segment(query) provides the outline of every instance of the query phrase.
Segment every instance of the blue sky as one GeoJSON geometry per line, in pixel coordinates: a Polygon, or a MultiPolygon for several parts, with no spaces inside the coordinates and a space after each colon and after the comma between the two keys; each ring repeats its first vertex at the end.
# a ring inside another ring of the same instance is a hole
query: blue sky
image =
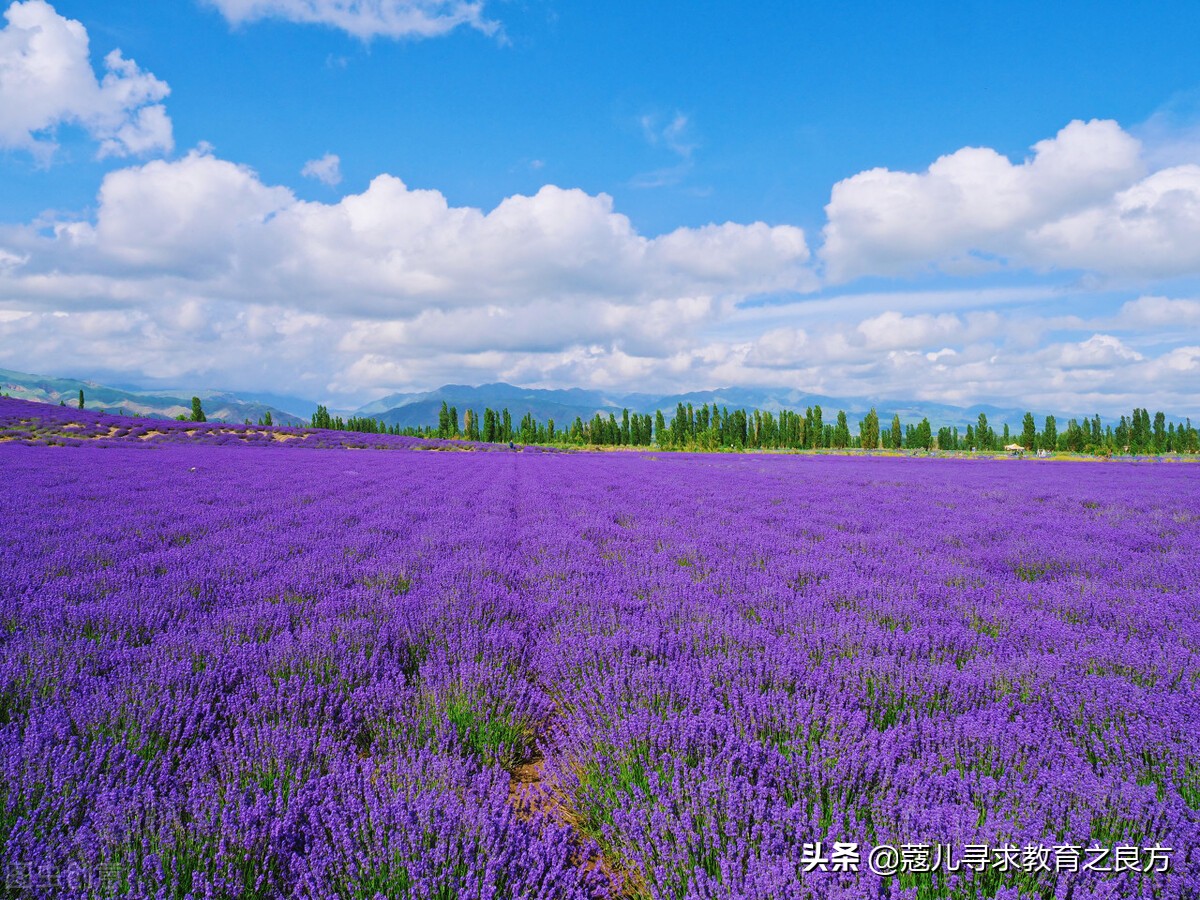
{"type": "Polygon", "coordinates": [[[389,391],[503,379],[529,385],[696,389],[733,384],[785,385],[833,395],[998,402],[1105,415],[1142,403],[1200,417],[1194,386],[1200,373],[1200,15],[1192,4],[931,4],[681,4],[410,0],[187,0],[162,3],[35,1],[8,5],[0,42],[0,366],[148,385],[284,390],[344,404],[389,391]]]}

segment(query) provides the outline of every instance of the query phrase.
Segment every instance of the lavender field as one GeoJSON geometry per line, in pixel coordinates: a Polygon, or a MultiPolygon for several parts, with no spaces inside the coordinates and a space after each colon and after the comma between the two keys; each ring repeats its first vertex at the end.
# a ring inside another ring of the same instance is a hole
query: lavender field
{"type": "Polygon", "coordinates": [[[1200,895],[1200,474],[1195,465],[737,455],[420,452],[396,438],[391,450],[306,449],[276,439],[152,441],[108,431],[76,446],[32,446],[27,422],[0,445],[0,857],[10,897],[243,898],[1194,898],[1200,895]],[[895,846],[905,862],[889,875],[870,870],[869,850],[895,846]]]}

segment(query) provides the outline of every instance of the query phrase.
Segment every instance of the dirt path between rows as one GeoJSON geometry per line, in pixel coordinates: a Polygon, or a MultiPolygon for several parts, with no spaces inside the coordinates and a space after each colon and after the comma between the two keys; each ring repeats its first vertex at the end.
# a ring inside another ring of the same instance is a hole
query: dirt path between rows
{"type": "Polygon", "coordinates": [[[580,831],[580,815],[568,806],[563,795],[548,778],[545,769],[545,757],[540,749],[534,748],[531,758],[515,767],[510,774],[509,801],[521,819],[527,821],[541,815],[558,825],[568,828],[574,837],[578,856],[573,862],[579,869],[602,879],[606,889],[600,897],[634,900],[646,895],[636,889],[639,879],[621,871],[601,850],[580,831]]]}

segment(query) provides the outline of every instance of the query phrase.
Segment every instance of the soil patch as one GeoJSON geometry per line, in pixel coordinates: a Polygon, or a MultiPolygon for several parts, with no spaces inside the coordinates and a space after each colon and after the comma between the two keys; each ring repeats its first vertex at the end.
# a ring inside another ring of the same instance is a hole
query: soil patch
{"type": "Polygon", "coordinates": [[[540,750],[534,749],[532,756],[512,769],[510,773],[509,801],[520,819],[527,821],[539,816],[544,816],[559,825],[567,827],[575,836],[578,849],[574,863],[580,870],[600,877],[607,886],[606,896],[614,898],[632,898],[644,896],[644,892],[636,889],[641,879],[628,873],[624,873],[579,832],[580,816],[567,805],[565,798],[545,776],[545,757],[540,750]]]}

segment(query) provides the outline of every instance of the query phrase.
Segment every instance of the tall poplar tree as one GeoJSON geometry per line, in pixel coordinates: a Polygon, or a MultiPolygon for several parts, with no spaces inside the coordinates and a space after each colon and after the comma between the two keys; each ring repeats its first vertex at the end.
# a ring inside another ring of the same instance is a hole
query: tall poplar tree
{"type": "Polygon", "coordinates": [[[1161,411],[1157,411],[1154,417],[1153,434],[1153,445],[1155,453],[1162,453],[1166,451],[1167,447],[1167,437],[1165,419],[1165,414],[1161,411]]]}
{"type": "Polygon", "coordinates": [[[851,439],[846,413],[840,410],[837,414],[835,430],[834,431],[834,446],[840,449],[847,447],[851,439]]]}
{"type": "Polygon", "coordinates": [[[1058,436],[1056,418],[1052,415],[1046,415],[1043,430],[1040,442],[1041,448],[1053,452],[1057,447],[1058,436]]]}
{"type": "Polygon", "coordinates": [[[865,450],[874,450],[878,448],[879,442],[879,418],[877,412],[873,407],[860,423],[860,445],[865,450]]]}
{"type": "Polygon", "coordinates": [[[1027,411],[1024,416],[1022,425],[1023,427],[1021,441],[1026,450],[1033,450],[1035,445],[1037,436],[1036,431],[1036,424],[1032,413],[1027,411]]]}
{"type": "Polygon", "coordinates": [[[984,450],[993,450],[995,443],[995,437],[993,429],[989,426],[986,414],[981,412],[979,416],[975,435],[978,448],[984,450]]]}

